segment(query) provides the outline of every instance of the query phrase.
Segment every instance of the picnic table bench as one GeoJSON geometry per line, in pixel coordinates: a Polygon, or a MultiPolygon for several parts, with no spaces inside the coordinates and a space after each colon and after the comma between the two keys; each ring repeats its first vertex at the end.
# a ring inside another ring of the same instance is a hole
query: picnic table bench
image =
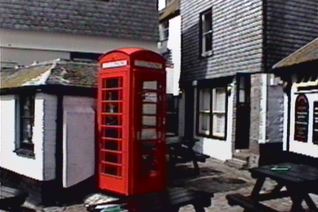
{"type": "Polygon", "coordinates": [[[17,189],[8,187],[6,186],[0,185],[0,210],[15,211],[17,211],[24,202],[27,196],[27,193],[17,189]]]}
{"type": "Polygon", "coordinates": [[[170,162],[173,166],[178,163],[194,162],[193,163],[193,165],[196,173],[199,173],[199,169],[198,162],[205,162],[208,157],[209,159],[209,156],[196,151],[193,148],[198,139],[193,138],[175,137],[169,137],[166,139],[166,143],[168,147],[169,157],[170,162]]]}
{"type": "Polygon", "coordinates": [[[204,212],[204,207],[209,207],[211,204],[211,198],[213,197],[213,193],[209,193],[207,192],[190,190],[183,188],[179,187],[175,187],[167,190],[166,192],[156,193],[152,193],[143,195],[128,197],[122,197],[117,200],[99,204],[93,205],[89,205],[87,208],[88,211],[101,211],[105,208],[112,206],[124,211],[135,212],[163,212],[167,211],[172,212],[177,212],[180,207],[191,204],[194,208],[196,212],[204,212]]]}
{"type": "MultiPolygon", "coordinates": [[[[276,158],[276,162],[267,155],[263,155],[261,150],[261,159],[259,167],[250,169],[251,176],[257,180],[250,195],[246,196],[238,193],[226,195],[229,205],[238,205],[242,207],[247,211],[277,211],[274,209],[268,207],[261,203],[262,201],[286,197],[290,197],[292,201],[291,211],[303,211],[302,203],[304,200],[311,211],[318,211],[317,205],[313,201],[309,195],[309,193],[318,193],[318,166],[317,159],[311,157],[284,151],[278,152],[281,157],[276,158]],[[269,192],[261,193],[261,189],[264,183],[267,178],[276,181],[276,186],[269,192]],[[285,190],[281,190],[285,187],[285,190]]],[[[276,148],[275,152],[277,152],[276,148]]]]}

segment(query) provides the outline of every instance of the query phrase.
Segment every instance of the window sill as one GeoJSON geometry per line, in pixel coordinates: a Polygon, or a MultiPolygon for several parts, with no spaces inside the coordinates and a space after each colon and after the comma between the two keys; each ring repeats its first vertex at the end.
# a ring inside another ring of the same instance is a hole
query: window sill
{"type": "Polygon", "coordinates": [[[213,51],[211,50],[212,51],[202,52],[201,54],[201,58],[204,58],[209,57],[213,55],[213,51]]]}
{"type": "Polygon", "coordinates": [[[33,151],[28,149],[18,148],[20,149],[16,149],[12,152],[14,152],[19,156],[28,158],[35,159],[35,155],[33,151]]]}

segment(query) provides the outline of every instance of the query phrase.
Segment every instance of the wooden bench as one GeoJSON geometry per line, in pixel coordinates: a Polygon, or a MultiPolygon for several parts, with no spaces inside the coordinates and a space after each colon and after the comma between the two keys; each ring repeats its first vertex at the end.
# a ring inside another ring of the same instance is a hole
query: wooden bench
{"type": "Polygon", "coordinates": [[[190,138],[178,137],[170,137],[172,138],[167,138],[167,142],[170,159],[170,162],[173,166],[178,163],[182,163],[193,162],[194,167],[196,173],[199,173],[199,169],[198,162],[205,162],[209,157],[209,156],[198,152],[193,149],[193,148],[195,144],[198,140],[193,138],[189,139],[190,138]]]}
{"type": "Polygon", "coordinates": [[[87,207],[87,211],[100,211],[110,206],[115,207],[118,209],[131,211],[138,212],[163,212],[167,211],[172,212],[177,211],[183,206],[191,204],[197,212],[203,212],[205,207],[209,207],[211,204],[212,193],[210,193],[199,191],[188,190],[188,189],[177,187],[179,188],[171,188],[165,192],[159,193],[152,193],[144,195],[128,197],[123,197],[118,200],[112,201],[107,203],[103,203],[95,205],[91,205],[87,207]]]}
{"type": "Polygon", "coordinates": [[[242,194],[236,193],[234,194],[232,194],[226,195],[229,205],[234,206],[238,205],[242,207],[247,211],[264,212],[277,212],[277,211],[271,208],[259,203],[255,203],[251,198],[247,196],[243,196],[242,194]]]}
{"type": "Polygon", "coordinates": [[[0,185],[0,209],[2,210],[13,211],[17,211],[24,202],[27,196],[28,196],[27,193],[20,190],[0,185]]]}

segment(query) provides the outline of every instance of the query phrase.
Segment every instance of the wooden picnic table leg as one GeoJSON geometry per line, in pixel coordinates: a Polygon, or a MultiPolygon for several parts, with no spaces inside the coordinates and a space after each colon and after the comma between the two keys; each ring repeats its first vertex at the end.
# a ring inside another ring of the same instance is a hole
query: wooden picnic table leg
{"type": "Polygon", "coordinates": [[[294,188],[290,186],[286,186],[288,191],[289,191],[292,202],[292,206],[290,211],[293,212],[297,212],[304,211],[304,210],[301,204],[304,199],[304,196],[300,189],[294,188]]]}
{"type": "Polygon", "coordinates": [[[203,206],[199,204],[195,204],[193,205],[196,212],[205,212],[205,210],[203,206]]]}
{"type": "Polygon", "coordinates": [[[305,194],[304,197],[304,199],[309,208],[315,211],[318,211],[318,209],[316,205],[313,201],[309,195],[310,194],[305,194]]]}
{"type": "Polygon", "coordinates": [[[197,160],[196,159],[195,153],[193,149],[190,150],[192,155],[193,161],[193,163],[195,174],[199,175],[200,173],[200,171],[197,160]]]}
{"type": "Polygon", "coordinates": [[[259,196],[259,194],[262,188],[265,181],[265,177],[261,177],[259,178],[258,178],[253,189],[251,193],[251,198],[256,201],[257,201],[257,200],[259,196]]]}

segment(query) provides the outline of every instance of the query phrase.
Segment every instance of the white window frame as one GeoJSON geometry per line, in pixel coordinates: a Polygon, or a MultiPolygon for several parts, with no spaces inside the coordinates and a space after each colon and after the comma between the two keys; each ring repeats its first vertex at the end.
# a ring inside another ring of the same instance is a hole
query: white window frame
{"type": "Polygon", "coordinates": [[[197,105],[198,109],[197,110],[197,136],[216,138],[221,140],[225,140],[227,135],[227,98],[227,90],[225,86],[223,87],[207,88],[198,88],[197,105]],[[223,107],[220,109],[217,98],[217,90],[223,90],[224,92],[223,107]],[[223,125],[221,133],[216,131],[218,126],[214,118],[215,116],[219,116],[221,115],[223,119],[223,125]],[[204,119],[201,117],[208,115],[208,128],[207,130],[203,128],[204,124],[202,122],[204,119]],[[208,109],[203,105],[208,104],[208,109]],[[208,93],[208,95],[205,94],[208,93]]]}
{"type": "Polygon", "coordinates": [[[212,8],[209,8],[209,9],[205,11],[200,14],[200,43],[201,41],[200,52],[201,56],[204,57],[212,55],[213,33],[213,25],[212,12],[212,8]],[[207,50],[208,48],[206,40],[208,40],[205,38],[209,36],[211,36],[211,45],[209,50],[207,50]],[[205,29],[206,22],[208,17],[211,19],[209,20],[211,24],[210,29],[208,30],[205,29]]]}

